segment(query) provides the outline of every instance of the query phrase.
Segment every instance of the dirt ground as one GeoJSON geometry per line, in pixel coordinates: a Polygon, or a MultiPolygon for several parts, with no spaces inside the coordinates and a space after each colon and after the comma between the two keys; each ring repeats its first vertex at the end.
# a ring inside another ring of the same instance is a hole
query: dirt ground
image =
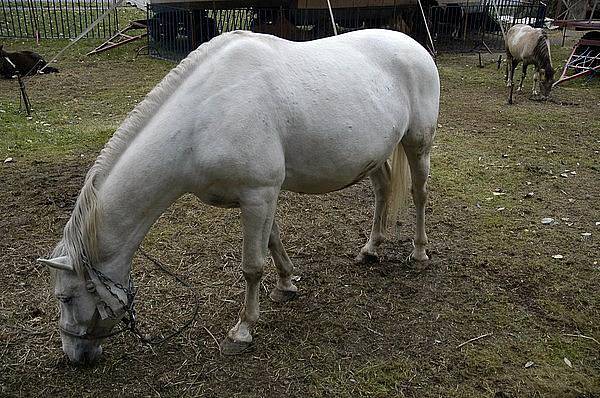
{"type": "MultiPolygon", "coordinates": [[[[157,60],[124,61],[127,49],[91,59],[82,50],[63,60],[61,75],[39,77],[29,85],[36,111],[31,121],[19,112],[12,82],[0,81],[0,156],[16,160],[0,167],[0,357],[0,396],[109,396],[312,397],[600,397],[600,86],[597,81],[573,83],[553,91],[554,102],[536,102],[519,93],[513,106],[506,105],[502,74],[490,64],[498,56],[485,56],[488,66],[477,69],[477,55],[446,55],[438,59],[443,90],[440,123],[433,155],[427,221],[430,261],[423,265],[407,262],[414,230],[414,209],[400,218],[398,234],[383,245],[381,262],[362,266],[352,261],[368,237],[373,209],[372,191],[368,180],[340,192],[319,196],[282,193],[278,213],[284,243],[296,268],[301,295],[283,306],[267,299],[276,276],[270,263],[261,290],[261,317],[256,328],[254,351],[238,357],[221,357],[216,343],[235,322],[244,294],[240,269],[241,239],[238,210],[213,209],[186,195],[162,216],[143,243],[143,248],[188,279],[201,299],[200,316],[183,334],[158,347],[142,346],[133,335],[119,335],[104,343],[104,355],[96,367],[72,367],[61,352],[56,305],[49,286],[49,272],[34,260],[48,253],[58,241],[88,169],[106,139],[138,99],[172,66],[157,60]],[[553,217],[554,223],[541,224],[544,217],[553,217]]],[[[195,303],[191,294],[139,255],[134,261],[134,277],[139,288],[138,311],[144,330],[152,336],[172,331],[188,319],[195,303]]],[[[564,61],[569,49],[553,48],[557,64],[564,61]]],[[[32,44],[18,42],[13,48],[32,44]]]]}

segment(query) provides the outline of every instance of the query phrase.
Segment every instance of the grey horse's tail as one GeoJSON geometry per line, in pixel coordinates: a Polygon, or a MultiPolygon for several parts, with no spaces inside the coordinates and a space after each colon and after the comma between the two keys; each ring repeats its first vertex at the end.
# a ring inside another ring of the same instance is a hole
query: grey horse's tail
{"type": "Polygon", "coordinates": [[[396,229],[395,227],[398,216],[400,212],[404,212],[408,206],[411,183],[410,169],[404,148],[400,141],[394,150],[389,160],[390,170],[390,192],[388,198],[388,208],[386,225],[391,227],[394,234],[396,229]]]}

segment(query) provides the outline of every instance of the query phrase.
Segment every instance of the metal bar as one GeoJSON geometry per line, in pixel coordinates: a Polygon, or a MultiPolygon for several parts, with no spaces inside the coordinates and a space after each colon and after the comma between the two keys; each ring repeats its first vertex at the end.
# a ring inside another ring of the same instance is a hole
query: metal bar
{"type": "Polygon", "coordinates": [[[31,37],[30,33],[29,32],[28,15],[30,14],[28,7],[25,6],[25,0],[21,0],[21,5],[23,13],[23,24],[25,31],[26,38],[27,37],[31,37]]]}
{"type": "MultiPolygon", "coordinates": [[[[4,0],[0,0],[0,3],[2,7],[3,16],[3,20],[6,21],[6,28],[8,31],[8,20],[6,16],[6,10],[4,2],[4,0]]],[[[3,36],[4,36],[4,28],[5,30],[4,24],[0,24],[0,35],[3,36]]],[[[8,33],[5,35],[8,36],[8,33]]]]}
{"type": "Polygon", "coordinates": [[[333,29],[334,35],[337,36],[337,29],[333,13],[331,5],[330,0],[327,0],[328,10],[329,8],[329,14],[330,16],[333,29]]]}
{"type": "MultiPolygon", "coordinates": [[[[23,37],[22,32],[20,20],[20,16],[18,4],[16,2],[15,4],[15,9],[17,20],[17,25],[19,29],[19,37],[23,37]]],[[[13,28],[14,30],[14,25],[13,28]]]]}
{"type": "Polygon", "coordinates": [[[588,22],[592,22],[591,21],[593,18],[593,16],[595,12],[597,6],[598,0],[595,0],[590,16],[588,22]]]}
{"type": "Polygon", "coordinates": [[[427,33],[430,42],[432,47],[432,51],[434,55],[434,58],[436,52],[433,40],[431,36],[429,28],[425,14],[423,8],[421,1],[422,0],[417,0],[425,26],[427,33]]]}
{"type": "Polygon", "coordinates": [[[73,32],[74,35],[77,35],[76,13],[75,10],[75,0],[71,1],[71,16],[73,32]]]}
{"type": "Polygon", "coordinates": [[[32,34],[34,38],[35,36],[36,29],[35,22],[35,16],[33,9],[32,0],[27,0],[27,7],[29,15],[29,24],[32,30],[32,34]]]}
{"type": "Polygon", "coordinates": [[[54,0],[52,0],[53,11],[54,23],[55,21],[54,25],[56,29],[56,37],[59,38],[60,38],[59,26],[60,26],[58,22],[58,14],[56,10],[56,1],[54,0]]]}
{"type": "Polygon", "coordinates": [[[45,14],[43,7],[43,3],[37,3],[36,1],[36,6],[39,6],[40,14],[42,22],[42,26],[40,30],[40,37],[47,38],[46,31],[46,27],[45,14]]]}
{"type": "Polygon", "coordinates": [[[59,4],[60,16],[61,21],[61,25],[63,37],[66,37],[71,36],[69,35],[71,34],[67,35],[64,23],[64,17],[63,13],[62,0],[58,0],[59,4]]]}
{"type": "MultiPolygon", "coordinates": [[[[79,18],[79,26],[78,24],[79,29],[77,29],[77,33],[78,35],[81,31],[83,25],[81,7],[81,5],[78,1],[77,3],[77,15],[79,18]]],[[[73,4],[75,4],[74,2],[73,4]]]]}
{"type": "MultiPolygon", "coordinates": [[[[49,0],[46,0],[46,6],[47,16],[48,28],[45,27],[45,32],[47,37],[53,38],[53,33],[52,35],[53,29],[52,16],[50,10],[50,5],[49,0]]],[[[43,1],[42,3],[41,2],[43,8],[43,1]]],[[[42,12],[44,11],[43,9],[42,12]]]]}
{"type": "Polygon", "coordinates": [[[596,67],[589,69],[586,70],[560,79],[553,84],[553,87],[564,82],[588,75],[596,72],[600,72],[600,65],[596,67]]]}

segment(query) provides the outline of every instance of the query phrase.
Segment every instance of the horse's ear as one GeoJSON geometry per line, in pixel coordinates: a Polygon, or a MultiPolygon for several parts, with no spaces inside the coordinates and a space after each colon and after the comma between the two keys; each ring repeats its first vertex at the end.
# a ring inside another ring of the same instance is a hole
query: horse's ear
{"type": "Polygon", "coordinates": [[[62,256],[52,259],[44,259],[40,258],[36,260],[52,268],[61,270],[70,271],[74,271],[74,269],[70,259],[68,256],[62,256]]]}

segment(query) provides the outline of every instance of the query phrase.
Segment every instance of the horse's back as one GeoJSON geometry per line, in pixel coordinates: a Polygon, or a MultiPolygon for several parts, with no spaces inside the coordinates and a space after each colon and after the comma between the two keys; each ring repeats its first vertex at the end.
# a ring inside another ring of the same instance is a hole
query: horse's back
{"type": "Polygon", "coordinates": [[[207,77],[220,85],[225,84],[244,90],[242,95],[262,95],[276,98],[273,102],[265,101],[259,104],[267,108],[291,101],[292,108],[301,113],[316,108],[336,114],[344,111],[344,101],[352,106],[353,99],[367,99],[377,103],[393,98],[395,109],[390,109],[391,114],[403,108],[437,107],[439,100],[439,79],[436,66],[430,54],[417,42],[403,33],[388,30],[371,29],[352,32],[333,37],[305,42],[292,42],[272,36],[243,31],[233,32],[212,60],[213,65],[227,65],[220,73],[207,77]],[[322,99],[327,103],[314,103],[322,99]],[[228,82],[222,81],[225,75],[228,82]]]}
{"type": "Polygon", "coordinates": [[[534,28],[525,24],[516,24],[509,29],[506,34],[506,48],[507,54],[520,61],[529,57],[539,40],[544,34],[542,29],[538,28],[534,28]]]}
{"type": "Polygon", "coordinates": [[[241,142],[247,141],[246,149],[257,142],[273,151],[282,150],[286,168],[284,189],[306,192],[321,192],[337,189],[351,183],[384,161],[408,130],[433,130],[437,122],[439,99],[439,79],[433,59],[423,47],[411,38],[399,32],[380,30],[364,30],[309,42],[292,42],[271,36],[251,33],[240,33],[222,57],[220,64],[238,62],[227,75],[234,83],[238,75],[244,80],[233,84],[236,90],[228,103],[230,108],[222,111],[231,115],[226,135],[235,134],[241,142]],[[240,126],[240,118],[247,122],[240,126]],[[248,129],[256,131],[249,135],[248,129]]]}
{"type": "Polygon", "coordinates": [[[439,80],[435,63],[425,49],[406,35],[396,32],[380,30],[365,30],[309,42],[293,42],[267,35],[248,32],[235,32],[224,34],[199,48],[183,63],[190,73],[182,71],[183,77],[146,126],[164,138],[166,134],[186,146],[190,146],[194,157],[192,170],[204,170],[205,174],[197,177],[197,187],[216,180],[236,185],[241,181],[262,184],[285,177],[284,189],[314,193],[340,189],[384,162],[409,129],[432,129],[436,127],[439,101],[439,80]]]}

